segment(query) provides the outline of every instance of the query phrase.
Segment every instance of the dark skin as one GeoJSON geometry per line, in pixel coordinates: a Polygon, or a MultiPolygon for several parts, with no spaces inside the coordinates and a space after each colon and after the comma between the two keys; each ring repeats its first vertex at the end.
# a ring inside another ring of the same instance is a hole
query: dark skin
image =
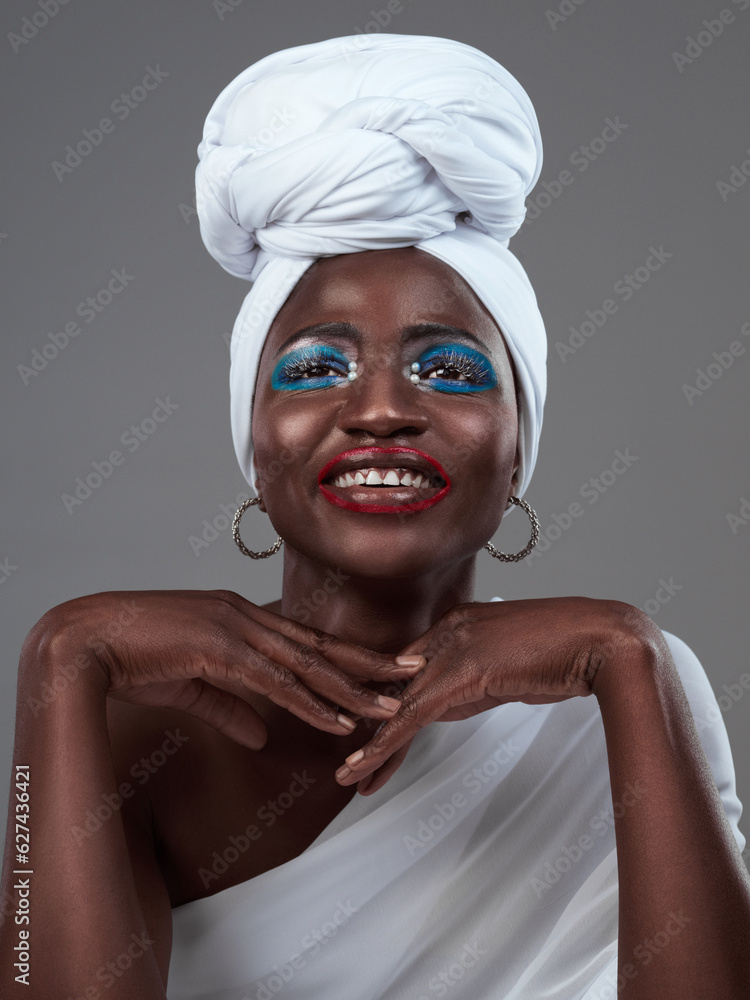
{"type": "MultiPolygon", "coordinates": [[[[286,542],[282,601],[260,609],[233,592],[143,592],[88,595],[51,609],[31,631],[21,654],[15,759],[34,775],[31,823],[34,865],[33,973],[25,997],[82,996],[103,964],[125,951],[132,934],[147,934],[154,943],[106,992],[114,1000],[163,999],[170,952],[171,907],[230,887],[299,855],[356,792],[380,789],[406,755],[413,735],[434,721],[464,718],[510,701],[545,703],[589,695],[598,700],[606,736],[613,801],[637,781],[647,792],[616,821],[620,900],[620,966],[629,962],[637,945],[679,908],[691,917],[684,931],[620,995],[629,1000],[742,1000],[750,977],[750,888],[668,649],[659,630],[638,610],[618,602],[569,597],[487,604],[471,603],[475,555],[495,530],[517,482],[517,417],[512,370],[500,332],[468,286],[446,265],[413,248],[323,259],[309,270],[275,320],[262,355],[253,416],[255,455],[264,507],[286,542]],[[342,450],[373,446],[418,448],[451,469],[452,491],[430,509],[402,516],[342,510],[321,497],[319,470],[342,450]],[[474,336],[496,372],[497,384],[479,393],[454,394],[412,384],[406,377],[417,350],[445,340],[443,331],[414,332],[425,323],[461,328],[474,336]],[[273,388],[272,373],[283,344],[314,323],[348,324],[335,346],[358,362],[358,380],[296,391],[273,388]],[[213,854],[254,822],[264,832],[226,873],[205,879],[213,854]],[[289,790],[296,773],[309,787],[267,827],[258,815],[289,790]],[[132,789],[94,833],[81,832],[87,812],[118,795],[125,784],[132,789]],[[331,571],[347,578],[310,612],[301,600],[322,588],[331,571]],[[271,473],[275,456],[294,446],[295,457],[279,476],[271,473]],[[170,732],[183,743],[156,767],[156,756],[170,732]],[[144,782],[132,766],[153,762],[144,782]],[[417,657],[416,664],[398,664],[397,653],[417,657]],[[378,703],[385,692],[399,698],[378,703]]],[[[12,997],[12,952],[17,930],[8,920],[0,927],[1,983],[12,997]]],[[[13,826],[8,826],[3,889],[12,896],[13,826]]]]}

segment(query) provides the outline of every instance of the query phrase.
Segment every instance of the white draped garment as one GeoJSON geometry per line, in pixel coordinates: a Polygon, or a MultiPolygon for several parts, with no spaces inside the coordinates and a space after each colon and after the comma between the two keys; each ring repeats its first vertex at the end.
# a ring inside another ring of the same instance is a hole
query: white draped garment
{"type": "MultiPolygon", "coordinates": [[[[417,735],[402,766],[383,788],[369,797],[356,795],[301,855],[257,877],[173,909],[173,952],[167,994],[169,1000],[426,1000],[459,997],[469,1000],[607,1000],[616,998],[618,895],[614,818],[649,791],[636,783],[623,802],[612,803],[603,726],[595,697],[547,705],[508,704],[462,721],[431,724],[417,735]]],[[[665,632],[737,843],[744,848],[731,754],[721,712],[699,660],[682,640],[665,632]]],[[[630,961],[639,973],[684,925],[686,914],[668,914],[630,961]]]]}

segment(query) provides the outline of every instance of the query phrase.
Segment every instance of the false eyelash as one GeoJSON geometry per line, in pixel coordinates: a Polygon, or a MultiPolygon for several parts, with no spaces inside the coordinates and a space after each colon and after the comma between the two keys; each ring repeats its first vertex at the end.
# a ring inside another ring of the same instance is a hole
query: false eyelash
{"type": "Polygon", "coordinates": [[[429,375],[434,369],[448,368],[463,374],[474,383],[486,383],[491,377],[491,373],[488,369],[487,364],[463,353],[452,349],[448,349],[429,357],[423,364],[423,373],[429,375]]]}
{"type": "MultiPolygon", "coordinates": [[[[346,362],[338,355],[325,348],[315,347],[301,348],[297,354],[285,362],[278,373],[279,379],[283,381],[292,381],[303,376],[309,372],[324,365],[333,368],[345,368],[346,362]]],[[[320,378],[329,378],[332,376],[320,376],[320,378]]],[[[342,370],[342,378],[345,374],[342,370]]]]}

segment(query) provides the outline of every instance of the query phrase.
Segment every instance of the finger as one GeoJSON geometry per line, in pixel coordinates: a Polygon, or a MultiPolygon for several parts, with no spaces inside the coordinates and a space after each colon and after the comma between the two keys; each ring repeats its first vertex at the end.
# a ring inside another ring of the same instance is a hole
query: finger
{"type": "Polygon", "coordinates": [[[409,739],[405,744],[374,772],[359,782],[357,786],[358,793],[364,795],[370,795],[382,788],[398,769],[406,757],[413,739],[409,739]]]}
{"type": "Polygon", "coordinates": [[[334,733],[351,732],[356,724],[340,713],[334,706],[351,710],[357,715],[382,719],[391,717],[400,706],[399,701],[366,688],[335,668],[310,647],[301,646],[289,639],[256,623],[252,646],[237,639],[228,654],[234,670],[232,678],[251,690],[263,695],[317,728],[334,733]]]}
{"type": "Polygon", "coordinates": [[[253,750],[259,750],[265,745],[267,738],[266,726],[259,714],[246,701],[199,678],[193,678],[183,686],[178,696],[170,702],[170,706],[191,714],[234,741],[253,750]]]}
{"type": "Polygon", "coordinates": [[[405,699],[399,712],[391,719],[383,724],[367,744],[346,758],[344,765],[336,771],[336,780],[342,785],[347,786],[358,782],[374,772],[405,745],[409,743],[420,729],[441,716],[450,706],[450,700],[440,691],[440,685],[436,684],[424,692],[405,699]]]}
{"type": "Polygon", "coordinates": [[[394,655],[375,652],[360,645],[342,640],[326,632],[303,625],[276,613],[252,604],[235,593],[220,591],[223,599],[248,618],[304,646],[310,646],[336,667],[352,675],[371,680],[384,680],[410,677],[415,669],[396,665],[394,655]]]}

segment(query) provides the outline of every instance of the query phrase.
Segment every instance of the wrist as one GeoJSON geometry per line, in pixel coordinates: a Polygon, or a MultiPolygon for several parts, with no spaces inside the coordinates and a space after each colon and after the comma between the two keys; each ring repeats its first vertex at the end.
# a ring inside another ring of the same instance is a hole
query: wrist
{"type": "Polygon", "coordinates": [[[621,704],[624,690],[632,693],[634,687],[646,678],[651,683],[667,645],[661,631],[648,616],[633,606],[620,602],[609,602],[609,615],[603,637],[599,637],[598,667],[591,685],[591,690],[599,702],[602,712],[614,700],[621,704]]]}
{"type": "Polygon", "coordinates": [[[32,627],[22,646],[19,665],[19,686],[39,688],[49,701],[50,691],[56,695],[75,682],[81,682],[106,694],[109,687],[109,680],[107,672],[98,656],[105,648],[96,628],[91,628],[91,622],[82,616],[79,602],[85,602],[85,597],[52,608],[32,627]]]}

